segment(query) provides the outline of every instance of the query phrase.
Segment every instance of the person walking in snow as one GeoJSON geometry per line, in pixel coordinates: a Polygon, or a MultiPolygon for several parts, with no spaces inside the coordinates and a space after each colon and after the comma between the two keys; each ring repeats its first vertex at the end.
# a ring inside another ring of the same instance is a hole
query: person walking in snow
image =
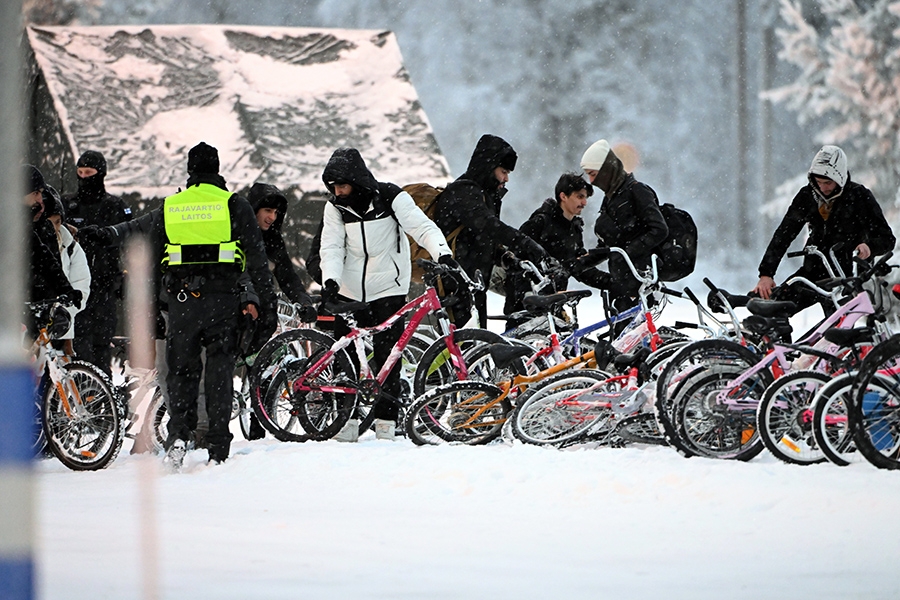
{"type": "MultiPolygon", "coordinates": [[[[808,183],[798,191],[768,245],[759,267],[759,281],[752,291],[763,298],[794,301],[801,310],[821,300],[816,294],[801,284],[776,289],[774,278],[779,265],[788,248],[804,226],[808,227],[806,246],[814,246],[827,255],[836,244],[842,244],[835,254],[844,272],[848,274],[852,273],[852,258],[854,251],[863,259],[881,255],[893,249],[896,239],[871,191],[861,184],[851,180],[846,153],[835,145],[825,145],[816,154],[808,171],[808,183]]],[[[820,258],[807,255],[800,269],[787,278],[802,276],[814,282],[829,277],[828,273],[820,258]]],[[[831,306],[822,304],[826,311],[834,310],[831,306]]]]}
{"type": "MultiPolygon", "coordinates": [[[[501,208],[510,174],[516,167],[517,154],[509,143],[497,136],[485,134],[477,142],[466,171],[457,179],[449,184],[439,196],[435,214],[435,221],[445,236],[461,227],[455,242],[455,258],[463,270],[472,278],[479,269],[485,279],[489,279],[494,265],[498,263],[501,246],[508,248],[521,258],[531,260],[539,267],[549,256],[542,246],[500,219],[501,208]]],[[[473,298],[481,327],[486,327],[487,321],[486,292],[477,292],[473,298]]],[[[457,320],[456,325],[461,326],[466,322],[457,320]]]]}
{"type": "MultiPolygon", "coordinates": [[[[353,314],[360,327],[379,325],[405,305],[411,277],[411,256],[406,233],[443,264],[456,266],[442,232],[418,207],[411,196],[393,183],[378,182],[369,170],[359,152],[353,148],[338,148],[331,156],[323,172],[322,178],[331,196],[325,205],[320,249],[323,305],[338,298],[367,303],[367,308],[353,314]]],[[[398,415],[398,404],[387,399],[375,404],[375,431],[377,439],[393,439],[398,415]]],[[[404,329],[404,321],[398,320],[392,327],[374,336],[374,357],[376,370],[385,363],[404,329]]],[[[400,396],[399,362],[390,373],[382,387],[385,396],[396,399],[400,396]]],[[[359,421],[352,418],[335,439],[343,441],[357,441],[359,421]]],[[[345,320],[337,317],[334,328],[335,339],[348,334],[350,329],[345,320]]]]}
{"type": "MultiPolygon", "coordinates": [[[[81,240],[91,271],[91,291],[85,307],[76,317],[74,346],[79,359],[93,363],[109,375],[111,371],[111,340],[117,327],[117,300],[121,295],[124,275],[120,262],[119,248],[100,246],[81,240]]],[[[78,190],[76,194],[63,200],[69,222],[77,228],[93,225],[98,227],[114,225],[131,219],[131,212],[122,199],[107,192],[105,188],[105,177],[107,173],[107,163],[102,153],[89,149],[81,155],[77,162],[78,190]]]]}
{"type": "MultiPolygon", "coordinates": [[[[668,227],[660,209],[656,192],[649,186],[636,180],[633,174],[626,172],[624,166],[604,138],[589,146],[581,160],[581,166],[593,185],[605,193],[594,229],[599,246],[618,247],[624,249],[637,268],[644,269],[650,265],[650,257],[668,234],[668,227]]],[[[609,271],[611,278],[610,301],[617,310],[627,309],[635,304],[640,283],[633,275],[621,255],[614,254],[609,257],[609,271]]]]}

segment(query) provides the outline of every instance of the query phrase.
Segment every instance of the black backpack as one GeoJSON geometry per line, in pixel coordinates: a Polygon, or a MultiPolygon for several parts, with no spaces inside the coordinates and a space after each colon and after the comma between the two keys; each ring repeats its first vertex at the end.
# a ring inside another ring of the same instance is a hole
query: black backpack
{"type": "Polygon", "coordinates": [[[659,272],[659,280],[671,282],[684,278],[694,271],[697,253],[697,229],[693,219],[687,211],[680,209],[669,203],[660,204],[660,210],[665,220],[669,230],[666,238],[655,250],[660,259],[659,272]]]}

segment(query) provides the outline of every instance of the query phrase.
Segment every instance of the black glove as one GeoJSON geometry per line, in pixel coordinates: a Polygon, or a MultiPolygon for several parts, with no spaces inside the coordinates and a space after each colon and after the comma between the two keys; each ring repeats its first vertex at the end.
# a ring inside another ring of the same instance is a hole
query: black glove
{"type": "Polygon", "coordinates": [[[443,255],[438,258],[438,263],[456,270],[461,270],[459,263],[454,259],[452,255],[443,255]]]}
{"type": "Polygon", "coordinates": [[[321,295],[321,302],[320,306],[334,302],[338,295],[340,287],[336,281],[329,279],[323,285],[321,295]]]}
{"type": "Polygon", "coordinates": [[[116,234],[111,227],[101,227],[94,225],[88,225],[78,229],[78,239],[89,244],[94,244],[102,246],[110,246],[116,234]]]}
{"type": "Polygon", "coordinates": [[[535,264],[539,264],[549,256],[545,249],[539,244],[530,238],[523,236],[518,244],[525,256],[535,264]]]}
{"type": "Polygon", "coordinates": [[[298,308],[298,316],[302,323],[311,323],[316,322],[318,314],[314,306],[310,305],[303,305],[298,308]]]}

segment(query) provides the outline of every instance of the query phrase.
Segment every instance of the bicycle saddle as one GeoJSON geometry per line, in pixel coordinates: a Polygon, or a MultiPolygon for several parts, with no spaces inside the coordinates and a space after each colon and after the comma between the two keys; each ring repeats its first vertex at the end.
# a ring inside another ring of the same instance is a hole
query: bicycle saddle
{"type": "Polygon", "coordinates": [[[336,302],[332,303],[330,302],[325,304],[323,308],[329,313],[333,315],[341,315],[350,314],[367,308],[368,304],[364,302],[336,302]]]}
{"type": "Polygon", "coordinates": [[[767,300],[759,298],[751,298],[747,303],[746,307],[752,314],[764,317],[779,317],[786,318],[795,314],[798,310],[798,306],[793,301],[785,301],[767,300]]]}
{"type": "Polygon", "coordinates": [[[828,341],[843,347],[847,347],[864,342],[872,342],[875,331],[870,327],[850,329],[845,329],[834,327],[824,331],[823,337],[828,341]]]}
{"type": "Polygon", "coordinates": [[[551,312],[561,307],[567,302],[571,300],[578,300],[592,296],[591,290],[576,290],[574,291],[564,291],[545,296],[533,295],[526,296],[523,300],[523,305],[527,311],[541,312],[546,311],[551,312]]]}
{"type": "Polygon", "coordinates": [[[500,369],[505,369],[509,367],[519,358],[532,355],[535,351],[532,347],[521,345],[514,345],[502,343],[496,343],[489,346],[489,352],[496,366],[500,369]]]}

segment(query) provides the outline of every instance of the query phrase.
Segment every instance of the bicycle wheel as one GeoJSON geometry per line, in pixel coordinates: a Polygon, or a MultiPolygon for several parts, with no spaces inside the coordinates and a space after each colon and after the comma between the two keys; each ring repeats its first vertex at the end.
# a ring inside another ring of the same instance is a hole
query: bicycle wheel
{"type": "Polygon", "coordinates": [[[715,339],[697,341],[684,346],[672,356],[663,362],[656,383],[656,391],[653,409],[665,439],[672,445],[679,435],[673,409],[684,390],[685,383],[694,374],[701,373],[709,369],[725,368],[742,372],[760,360],[759,356],[750,349],[732,341],[715,339]]]}
{"type": "MultiPolygon", "coordinates": [[[[610,375],[601,371],[585,369],[559,373],[531,386],[520,398],[512,418],[512,432],[515,438],[526,443],[538,445],[558,445],[572,440],[590,430],[591,438],[601,438],[613,432],[615,416],[611,408],[593,397],[578,397],[579,393],[609,379],[610,375]]],[[[611,383],[607,386],[602,386],[590,395],[619,391],[619,383],[611,383]]]]}
{"type": "Polygon", "coordinates": [[[335,435],[351,417],[355,408],[355,394],[324,392],[319,389],[331,385],[352,386],[356,385],[356,372],[345,351],[337,352],[318,376],[306,382],[310,390],[293,390],[294,382],[321,358],[334,345],[334,340],[323,333],[310,329],[298,329],[284,332],[266,343],[254,363],[250,376],[251,399],[254,411],[263,427],[281,441],[304,442],[310,440],[325,440],[335,435]],[[262,386],[267,381],[269,386],[262,386]]]}
{"type": "Polygon", "coordinates": [[[818,391],[830,380],[829,376],[821,372],[804,370],[790,373],[779,378],[767,388],[757,409],[757,421],[759,434],[766,448],[777,458],[787,463],[802,465],[821,463],[827,460],[816,441],[813,431],[812,403],[818,391]]]}
{"type": "Polygon", "coordinates": [[[819,389],[814,400],[813,413],[813,432],[818,446],[829,461],[838,466],[844,466],[865,460],[861,453],[857,451],[849,423],[849,419],[847,407],[852,400],[851,394],[856,373],[845,373],[833,378],[819,389]]]}
{"type": "Polygon", "coordinates": [[[876,347],[863,361],[852,392],[853,400],[848,407],[851,428],[857,448],[866,459],[875,466],[882,469],[900,469],[900,336],[896,336],[876,347]]]}
{"type": "Polygon", "coordinates": [[[169,415],[167,409],[161,390],[157,387],[151,399],[145,412],[143,427],[150,427],[150,433],[147,437],[150,443],[151,449],[158,454],[164,452],[164,445],[168,436],[168,429],[169,415]]]}
{"type": "Polygon", "coordinates": [[[725,402],[720,402],[717,396],[746,370],[741,365],[716,365],[693,373],[685,379],[672,411],[674,419],[675,436],[664,426],[664,433],[668,442],[686,457],[698,455],[710,458],[750,460],[762,451],[763,445],[758,433],[756,421],[756,410],[765,390],[773,381],[769,371],[763,370],[748,378],[740,385],[732,388],[725,402]]]}
{"type": "MultiPolygon", "coordinates": [[[[441,337],[433,343],[424,353],[415,371],[413,382],[413,396],[417,398],[423,395],[427,391],[440,385],[459,380],[458,374],[453,367],[447,347],[445,338],[441,337]]],[[[495,333],[481,329],[461,329],[454,332],[453,336],[454,342],[463,354],[473,349],[479,345],[488,345],[498,343],[510,343],[506,339],[495,333]]]]}
{"type": "Polygon", "coordinates": [[[503,394],[502,388],[483,382],[463,380],[451,383],[431,389],[415,401],[408,411],[406,421],[406,434],[417,445],[436,445],[448,442],[456,442],[471,445],[486,444],[499,436],[511,406],[507,399],[497,401],[503,394]]]}
{"type": "Polygon", "coordinates": [[[45,391],[42,414],[47,443],[54,455],[67,467],[73,470],[98,470],[107,467],[117,456],[123,444],[124,434],[120,419],[120,407],[104,375],[92,364],[76,361],[64,365],[65,377],[61,384],[66,396],[64,403],[57,386],[48,385],[45,391]],[[76,391],[80,402],[75,397],[76,391]]]}

